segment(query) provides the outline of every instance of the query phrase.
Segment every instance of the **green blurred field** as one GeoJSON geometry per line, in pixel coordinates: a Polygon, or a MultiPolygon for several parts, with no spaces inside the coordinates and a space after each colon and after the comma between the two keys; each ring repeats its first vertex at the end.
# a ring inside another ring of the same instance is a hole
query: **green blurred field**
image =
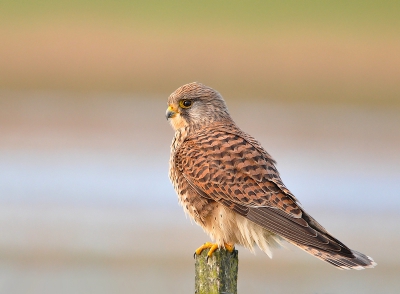
{"type": "Polygon", "coordinates": [[[313,26],[334,27],[336,31],[344,28],[352,30],[357,29],[373,34],[373,28],[378,29],[386,28],[395,31],[399,30],[400,18],[399,20],[400,3],[394,0],[390,1],[297,1],[293,0],[287,1],[203,1],[199,2],[191,1],[153,1],[121,1],[99,0],[69,1],[63,0],[53,1],[49,0],[41,1],[9,1],[5,0],[0,4],[1,14],[3,21],[27,19],[39,21],[43,19],[55,19],[61,17],[81,17],[85,19],[94,19],[98,18],[111,20],[115,22],[143,23],[149,26],[177,26],[180,30],[182,25],[189,27],[212,27],[219,24],[229,29],[235,29],[243,27],[253,30],[258,30],[282,25],[289,26],[313,26]]]}

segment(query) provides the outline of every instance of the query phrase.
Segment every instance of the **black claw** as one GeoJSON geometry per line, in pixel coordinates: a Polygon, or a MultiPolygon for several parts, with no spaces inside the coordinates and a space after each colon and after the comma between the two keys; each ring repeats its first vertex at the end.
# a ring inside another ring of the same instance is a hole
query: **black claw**
{"type": "Polygon", "coordinates": [[[196,259],[196,251],[193,256],[194,259],[196,259]]]}
{"type": "Polygon", "coordinates": [[[206,261],[208,264],[209,257],[207,254],[206,261]]]}

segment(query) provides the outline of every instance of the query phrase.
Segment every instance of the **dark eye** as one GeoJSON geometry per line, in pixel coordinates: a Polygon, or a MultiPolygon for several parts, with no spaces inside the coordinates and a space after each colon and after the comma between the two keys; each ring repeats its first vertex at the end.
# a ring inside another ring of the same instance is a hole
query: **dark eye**
{"type": "Polygon", "coordinates": [[[192,105],[192,101],[188,100],[181,100],[179,104],[180,104],[180,107],[184,108],[188,108],[192,105]]]}

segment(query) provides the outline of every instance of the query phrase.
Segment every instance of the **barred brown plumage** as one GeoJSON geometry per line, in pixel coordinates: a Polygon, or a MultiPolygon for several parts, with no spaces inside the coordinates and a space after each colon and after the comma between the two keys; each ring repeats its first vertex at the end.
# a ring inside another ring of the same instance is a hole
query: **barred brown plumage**
{"type": "Polygon", "coordinates": [[[275,166],[275,162],[272,158],[254,138],[240,130],[230,116],[222,96],[210,87],[194,82],[178,88],[168,99],[167,118],[176,132],[171,146],[170,167],[169,176],[184,209],[210,236],[219,247],[231,248],[236,243],[252,250],[255,243],[271,257],[270,247],[277,246],[283,239],[324,261],[343,269],[357,269],[370,268],[376,265],[372,258],[352,250],[331,235],[301,207],[297,199],[284,185],[275,166]]]}

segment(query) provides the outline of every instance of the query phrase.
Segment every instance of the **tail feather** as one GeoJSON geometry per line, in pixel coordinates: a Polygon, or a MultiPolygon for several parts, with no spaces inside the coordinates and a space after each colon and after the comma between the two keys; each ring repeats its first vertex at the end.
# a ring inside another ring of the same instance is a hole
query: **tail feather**
{"type": "Polygon", "coordinates": [[[293,244],[297,246],[308,253],[341,269],[345,269],[347,270],[351,269],[360,270],[367,268],[374,268],[377,264],[372,258],[361,253],[351,249],[352,257],[344,256],[334,252],[323,251],[314,247],[297,244],[293,244]]]}

